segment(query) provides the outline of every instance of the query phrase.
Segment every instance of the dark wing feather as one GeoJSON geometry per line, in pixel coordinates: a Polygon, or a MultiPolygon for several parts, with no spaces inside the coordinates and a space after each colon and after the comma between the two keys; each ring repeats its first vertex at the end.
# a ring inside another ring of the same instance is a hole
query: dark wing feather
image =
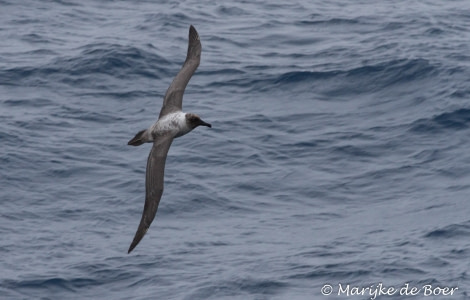
{"type": "Polygon", "coordinates": [[[163,191],[164,179],[164,171],[167,154],[173,140],[173,137],[169,136],[159,137],[154,143],[149,155],[147,164],[146,175],[146,198],[141,220],[138,229],[128,251],[129,254],[138,244],[146,233],[155,217],[163,191]]]}
{"type": "Polygon", "coordinates": [[[191,24],[189,31],[189,38],[187,56],[182,68],[174,79],[167,91],[164,98],[163,106],[160,112],[159,118],[169,113],[182,110],[182,102],[185,89],[190,79],[199,65],[200,64],[201,50],[201,45],[199,36],[195,28],[191,24]]]}

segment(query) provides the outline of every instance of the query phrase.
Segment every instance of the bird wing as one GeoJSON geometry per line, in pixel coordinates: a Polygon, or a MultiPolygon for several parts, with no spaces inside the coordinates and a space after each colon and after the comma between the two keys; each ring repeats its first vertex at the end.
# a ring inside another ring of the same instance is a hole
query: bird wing
{"type": "Polygon", "coordinates": [[[163,105],[159,117],[166,115],[166,114],[182,110],[182,102],[185,89],[190,79],[199,65],[200,64],[201,50],[201,45],[199,36],[195,28],[191,24],[189,31],[189,38],[187,56],[185,61],[181,69],[169,87],[165,95],[163,105]]]}
{"type": "Polygon", "coordinates": [[[146,198],[141,220],[134,238],[128,251],[129,254],[138,244],[146,233],[155,217],[163,191],[164,179],[164,171],[167,154],[173,140],[173,136],[167,135],[158,138],[154,143],[149,155],[146,170],[146,198]]]}

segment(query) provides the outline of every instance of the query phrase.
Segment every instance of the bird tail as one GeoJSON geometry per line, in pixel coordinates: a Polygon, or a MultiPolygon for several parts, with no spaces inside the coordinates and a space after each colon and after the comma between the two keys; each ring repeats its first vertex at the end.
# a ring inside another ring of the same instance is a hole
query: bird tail
{"type": "Polygon", "coordinates": [[[141,130],[136,134],[134,138],[131,139],[128,143],[128,145],[137,146],[139,146],[146,142],[148,142],[150,141],[147,134],[147,130],[141,130]]]}

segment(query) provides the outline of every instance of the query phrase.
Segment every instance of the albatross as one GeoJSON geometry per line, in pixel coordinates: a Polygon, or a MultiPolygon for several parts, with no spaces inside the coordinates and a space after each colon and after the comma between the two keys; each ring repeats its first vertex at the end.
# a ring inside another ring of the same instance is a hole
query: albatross
{"type": "Polygon", "coordinates": [[[128,251],[129,254],[140,242],[148,230],[155,217],[163,191],[164,181],[164,171],[167,154],[174,138],[182,136],[188,133],[199,126],[203,126],[212,127],[211,124],[205,122],[196,114],[182,112],[182,102],[185,89],[190,79],[200,63],[201,51],[201,45],[199,36],[195,28],[191,25],[189,29],[189,39],[186,59],[181,69],[172,82],[165,94],[162,107],[157,121],[147,129],[139,131],[128,143],[127,145],[138,146],[144,143],[154,143],[149,154],[146,169],[146,192],[145,203],[140,223],[128,251]]]}

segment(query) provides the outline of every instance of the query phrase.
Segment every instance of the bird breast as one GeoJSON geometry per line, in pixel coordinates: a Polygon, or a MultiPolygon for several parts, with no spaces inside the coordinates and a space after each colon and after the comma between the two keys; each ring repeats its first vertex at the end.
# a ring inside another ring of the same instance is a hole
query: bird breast
{"type": "Polygon", "coordinates": [[[155,123],[152,129],[152,133],[157,136],[162,135],[170,134],[175,137],[179,137],[191,131],[191,128],[187,124],[185,116],[185,113],[181,112],[176,112],[164,116],[155,123]]]}

